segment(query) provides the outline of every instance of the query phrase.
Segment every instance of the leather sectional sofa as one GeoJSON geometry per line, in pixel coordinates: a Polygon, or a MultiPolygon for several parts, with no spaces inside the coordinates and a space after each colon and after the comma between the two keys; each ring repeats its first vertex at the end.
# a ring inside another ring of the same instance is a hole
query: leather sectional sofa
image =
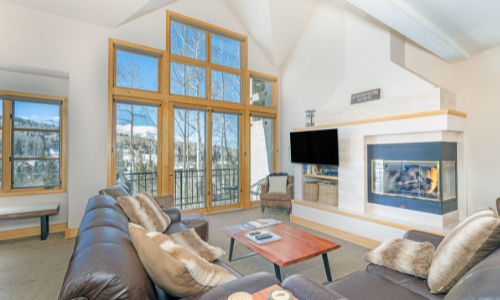
{"type": "MultiPolygon", "coordinates": [[[[335,281],[321,285],[301,275],[295,275],[285,279],[282,285],[285,289],[291,291],[294,296],[301,300],[316,300],[320,299],[339,300],[387,300],[391,299],[398,300],[418,300],[431,299],[435,300],[442,299],[448,300],[491,299],[500,299],[500,287],[498,283],[500,276],[500,248],[496,248],[488,257],[473,268],[454,286],[448,294],[431,294],[426,280],[418,278],[372,264],[367,265],[365,270],[359,271],[335,281]]],[[[423,242],[430,242],[437,248],[444,237],[418,231],[408,231],[403,238],[423,242]]]]}
{"type": "MultiPolygon", "coordinates": [[[[168,300],[177,299],[155,286],[146,272],[132,244],[128,228],[128,219],[115,199],[120,196],[127,195],[126,191],[118,186],[101,191],[101,195],[93,196],[88,203],[77,235],[75,247],[60,294],[59,300],[125,299],[130,300],[168,300]]],[[[184,299],[191,300],[226,300],[233,292],[244,291],[251,294],[276,284],[290,291],[300,300],[369,300],[476,299],[500,299],[500,289],[496,280],[500,277],[500,247],[466,274],[447,295],[437,295],[431,294],[425,280],[421,279],[372,264],[367,265],[366,270],[359,271],[338,280],[321,285],[301,275],[294,275],[284,280],[282,285],[275,276],[264,272],[244,276],[220,260],[213,263],[225,268],[235,275],[238,279],[200,294],[184,299]]],[[[181,215],[178,209],[170,208],[163,211],[170,216],[172,223],[164,234],[171,234],[192,228],[205,240],[208,240],[208,223],[204,214],[181,215]]],[[[404,238],[422,242],[427,241],[437,247],[444,237],[417,231],[408,231],[404,238]]]]}
{"type": "MultiPolygon", "coordinates": [[[[126,299],[131,300],[165,300],[178,299],[161,290],[152,282],[142,264],[132,243],[128,229],[128,219],[116,200],[117,197],[129,195],[123,188],[116,186],[100,191],[101,195],[97,195],[91,198],[88,203],[80,225],[74,249],[59,297],[60,300],[126,299]]],[[[251,294],[279,283],[278,279],[273,275],[263,272],[244,276],[221,261],[213,262],[226,269],[237,277],[238,279],[200,294],[184,299],[195,300],[211,300],[226,299],[233,293],[240,291],[245,291],[251,294]]],[[[208,223],[204,214],[194,214],[187,217],[181,215],[177,208],[162,209],[170,218],[172,222],[164,234],[171,234],[193,228],[203,240],[208,240],[208,223]]]]}

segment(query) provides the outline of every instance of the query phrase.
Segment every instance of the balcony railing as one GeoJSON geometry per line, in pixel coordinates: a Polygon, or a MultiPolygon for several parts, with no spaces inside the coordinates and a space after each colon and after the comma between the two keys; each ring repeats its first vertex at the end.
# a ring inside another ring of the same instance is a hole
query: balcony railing
{"type": "MultiPolygon", "coordinates": [[[[202,208],[206,207],[206,170],[176,170],[174,175],[175,185],[175,193],[174,197],[176,207],[182,210],[186,210],[202,208]]],[[[235,168],[227,169],[214,169],[212,172],[212,190],[210,191],[212,195],[212,206],[218,206],[239,203],[239,170],[235,168]]]]}
{"type": "MultiPolygon", "coordinates": [[[[206,170],[176,170],[174,173],[174,181],[175,185],[174,192],[175,206],[182,210],[189,210],[202,208],[206,208],[206,170]]],[[[236,168],[228,168],[226,169],[214,169],[212,172],[212,190],[208,190],[212,195],[212,206],[219,206],[239,203],[239,170],[236,168]]],[[[157,196],[157,172],[145,172],[143,173],[121,173],[117,174],[117,183],[123,186],[131,196],[132,195],[145,191],[157,196]]]]}
{"type": "Polygon", "coordinates": [[[153,195],[157,195],[157,172],[145,172],[141,173],[117,173],[117,184],[122,185],[129,194],[130,195],[134,195],[141,192],[146,191],[153,195]]]}

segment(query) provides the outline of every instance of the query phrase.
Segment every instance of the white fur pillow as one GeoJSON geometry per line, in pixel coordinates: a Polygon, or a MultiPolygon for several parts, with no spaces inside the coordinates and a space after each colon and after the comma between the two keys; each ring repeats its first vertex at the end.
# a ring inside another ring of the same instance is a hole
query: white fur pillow
{"type": "Polygon", "coordinates": [[[171,295],[180,298],[186,298],[237,279],[236,277],[227,270],[217,265],[211,264],[204,259],[197,255],[192,253],[181,246],[176,244],[169,236],[153,231],[149,231],[135,224],[129,223],[129,230],[133,244],[143,265],[152,281],[163,290],[171,295]]]}
{"type": "Polygon", "coordinates": [[[393,270],[403,273],[419,277],[424,279],[428,277],[429,271],[433,256],[435,252],[435,248],[430,242],[418,242],[406,239],[387,239],[382,242],[380,246],[365,254],[364,259],[368,262],[386,267],[393,270]]]}
{"type": "Polygon", "coordinates": [[[171,222],[170,218],[161,209],[158,204],[150,194],[146,192],[144,192],[134,196],[118,197],[117,201],[131,222],[139,225],[151,231],[163,232],[167,229],[171,222]]]}
{"type": "Polygon", "coordinates": [[[428,283],[431,293],[448,293],[453,287],[464,275],[493,251],[500,246],[500,218],[494,210],[490,208],[479,208],[471,215],[451,231],[441,242],[434,255],[428,279],[428,283]]]}
{"type": "Polygon", "coordinates": [[[213,262],[221,257],[225,254],[224,250],[218,247],[212,246],[200,238],[200,237],[192,227],[191,229],[169,235],[170,238],[177,244],[183,247],[187,250],[201,257],[209,262],[213,262]]]}

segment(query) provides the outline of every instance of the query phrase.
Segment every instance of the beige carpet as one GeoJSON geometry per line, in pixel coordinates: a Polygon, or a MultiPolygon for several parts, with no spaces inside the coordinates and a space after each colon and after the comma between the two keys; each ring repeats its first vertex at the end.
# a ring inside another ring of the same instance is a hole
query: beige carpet
{"type": "MultiPolygon", "coordinates": [[[[4,241],[0,241],[0,300],[9,299],[57,299],[74,246],[75,238],[64,239],[64,233],[52,233],[46,241],[41,241],[39,236],[4,241]]],[[[223,227],[261,218],[273,218],[290,225],[289,217],[284,209],[267,209],[263,215],[258,208],[254,209],[209,215],[210,226],[209,243],[221,247],[226,251],[226,255],[223,259],[226,263],[229,250],[230,238],[219,230],[223,227]]],[[[291,223],[293,226],[340,244],[343,247],[328,254],[333,279],[339,278],[356,271],[363,269],[366,264],[363,260],[362,256],[368,249],[291,223]]],[[[321,256],[303,262],[283,268],[281,272],[283,279],[294,274],[301,274],[321,283],[327,281],[321,256]]],[[[274,274],[273,263],[258,255],[234,262],[229,264],[244,275],[262,271],[274,274]]],[[[244,246],[235,241],[234,256],[238,256],[251,252],[244,246]]]]}
{"type": "Polygon", "coordinates": [[[75,238],[68,239],[64,239],[64,233],[50,233],[46,241],[41,241],[39,236],[0,241],[0,300],[25,299],[57,299],[61,288],[62,284],[74,246],[75,238]]]}

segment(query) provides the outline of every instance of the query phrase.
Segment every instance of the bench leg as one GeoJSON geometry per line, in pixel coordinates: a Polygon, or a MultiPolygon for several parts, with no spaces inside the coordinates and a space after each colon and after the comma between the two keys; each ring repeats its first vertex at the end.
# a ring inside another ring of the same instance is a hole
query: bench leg
{"type": "Polygon", "coordinates": [[[47,215],[43,216],[41,216],[41,240],[46,240],[49,233],[49,216],[47,215]]]}

